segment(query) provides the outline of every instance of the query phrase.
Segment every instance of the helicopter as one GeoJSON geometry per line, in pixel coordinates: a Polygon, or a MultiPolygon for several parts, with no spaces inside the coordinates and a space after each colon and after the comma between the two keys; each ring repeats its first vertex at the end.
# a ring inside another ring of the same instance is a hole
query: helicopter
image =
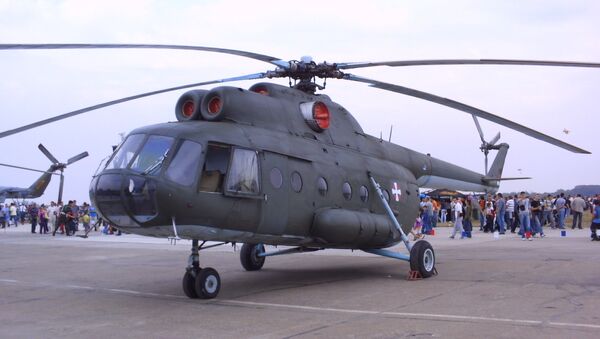
{"type": "Polygon", "coordinates": [[[478,121],[480,117],[572,152],[586,154],[590,152],[509,120],[466,104],[413,89],[351,74],[346,70],[380,66],[401,67],[431,65],[517,65],[583,67],[600,67],[600,63],[495,59],[452,59],[373,62],[317,63],[310,57],[289,61],[266,55],[238,50],[199,46],[139,44],[1,44],[0,50],[47,49],[177,49],[230,54],[266,62],[276,67],[268,71],[156,90],[107,102],[73,111],[0,133],[0,138],[107,106],[171,91],[234,81],[279,78],[289,78],[290,87],[264,82],[255,83],[247,89],[229,86],[189,90],[180,96],[175,106],[176,121],[141,127],[131,131],[94,175],[90,185],[90,198],[100,215],[123,231],[147,236],[192,240],[192,247],[182,281],[183,292],[187,297],[209,299],[217,296],[221,286],[220,276],[214,268],[200,266],[200,251],[214,246],[243,243],[240,253],[241,266],[248,271],[260,270],[269,256],[317,251],[331,248],[357,250],[409,262],[411,271],[425,279],[437,274],[435,252],[430,243],[424,240],[410,242],[407,235],[415,220],[419,207],[419,187],[438,188],[480,192],[496,192],[502,180],[523,179],[501,177],[509,145],[499,142],[500,134],[486,141],[478,121]],[[480,148],[486,159],[485,173],[481,174],[366,134],[351,113],[328,96],[316,92],[325,89],[327,79],[354,81],[376,88],[418,98],[471,114],[482,141],[480,148]],[[396,252],[388,248],[403,242],[409,254],[396,252]],[[267,252],[264,245],[285,246],[289,248],[267,252]],[[498,151],[488,170],[487,157],[491,150],[498,151]]]}
{"type": "Polygon", "coordinates": [[[22,199],[27,199],[36,198],[42,196],[50,182],[53,175],[60,175],[60,180],[58,198],[58,202],[62,201],[63,188],[64,184],[64,169],[68,166],[88,156],[88,152],[83,152],[75,156],[68,159],[66,163],[61,162],[49,152],[47,148],[40,143],[37,148],[53,163],[46,171],[8,164],[0,163],[1,166],[36,172],[41,172],[42,174],[29,188],[11,187],[0,187],[0,202],[4,202],[5,198],[22,199]],[[60,173],[55,172],[60,171],[60,173]]]}

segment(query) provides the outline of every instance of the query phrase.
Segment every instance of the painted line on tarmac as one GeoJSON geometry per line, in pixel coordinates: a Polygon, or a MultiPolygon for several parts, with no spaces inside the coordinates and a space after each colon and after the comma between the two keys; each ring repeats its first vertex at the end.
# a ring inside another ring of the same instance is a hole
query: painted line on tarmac
{"type": "MultiPolygon", "coordinates": [[[[423,313],[376,311],[335,308],[269,303],[236,300],[220,299],[204,300],[194,300],[194,302],[200,302],[204,304],[221,305],[231,305],[246,306],[268,308],[278,308],[294,310],[351,314],[370,315],[387,316],[410,319],[441,320],[463,322],[478,322],[504,324],[510,325],[541,326],[565,328],[600,329],[600,325],[592,324],[557,322],[552,322],[535,320],[500,318],[495,318],[475,316],[423,313]]],[[[92,291],[123,295],[123,294],[136,296],[169,298],[185,300],[190,300],[185,296],[180,295],[162,294],[121,289],[73,285],[58,285],[43,283],[28,282],[11,279],[0,279],[0,283],[23,286],[24,285],[45,288],[50,287],[56,289],[75,289],[92,291]]]]}

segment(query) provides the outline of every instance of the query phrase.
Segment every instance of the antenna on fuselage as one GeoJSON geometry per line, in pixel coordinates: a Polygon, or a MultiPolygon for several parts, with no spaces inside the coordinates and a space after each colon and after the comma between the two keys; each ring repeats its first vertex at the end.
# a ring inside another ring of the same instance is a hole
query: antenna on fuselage
{"type": "Polygon", "coordinates": [[[393,125],[390,125],[389,140],[387,141],[391,143],[392,133],[393,129],[393,125]]]}

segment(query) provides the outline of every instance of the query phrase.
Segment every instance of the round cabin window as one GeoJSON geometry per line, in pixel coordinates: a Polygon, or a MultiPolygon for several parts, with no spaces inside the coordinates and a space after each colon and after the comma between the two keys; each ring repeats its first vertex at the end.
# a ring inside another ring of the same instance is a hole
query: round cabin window
{"type": "Polygon", "coordinates": [[[366,186],[365,187],[364,185],[360,187],[359,192],[361,201],[366,203],[368,200],[369,196],[369,192],[366,186]]]}
{"type": "Polygon", "coordinates": [[[343,195],[346,200],[350,200],[352,197],[352,189],[351,185],[347,182],[344,182],[342,189],[342,191],[343,195]]]}
{"type": "Polygon", "coordinates": [[[281,188],[281,187],[283,183],[283,177],[281,171],[277,168],[275,167],[271,169],[270,174],[270,182],[273,187],[277,189],[281,188]]]}
{"type": "Polygon", "coordinates": [[[303,184],[301,175],[297,172],[293,172],[291,176],[291,186],[294,191],[298,193],[302,190],[302,188],[303,184]]]}
{"type": "Polygon", "coordinates": [[[318,191],[321,196],[325,196],[326,195],[328,190],[328,186],[327,182],[323,177],[319,177],[317,184],[318,191]]]}

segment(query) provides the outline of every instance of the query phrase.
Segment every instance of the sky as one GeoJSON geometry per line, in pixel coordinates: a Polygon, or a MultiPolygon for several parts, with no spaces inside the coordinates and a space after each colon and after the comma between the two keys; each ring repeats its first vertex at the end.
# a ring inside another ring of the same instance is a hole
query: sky
{"type": "MultiPolygon", "coordinates": [[[[162,1],[140,0],[116,1],[34,1],[0,0],[0,43],[134,43],[196,45],[245,50],[289,60],[310,54],[317,62],[346,62],[453,58],[470,59],[493,58],[600,62],[600,1],[371,1],[361,4],[344,1],[162,1]]],[[[351,70],[352,74],[393,83],[464,102],[591,151],[591,155],[574,154],[487,121],[479,120],[488,140],[501,131],[501,142],[511,144],[503,176],[532,176],[532,180],[502,182],[500,191],[530,191],[547,192],[583,184],[600,184],[599,91],[600,69],[525,66],[458,65],[454,66],[377,67],[351,70]]],[[[240,57],[205,52],[134,50],[54,50],[46,51],[0,51],[0,131],[117,98],[173,86],[272,70],[274,65],[240,57]]],[[[0,139],[1,162],[45,170],[51,163],[36,147],[41,142],[60,160],[65,160],[85,150],[90,156],[66,168],[64,198],[88,201],[89,182],[101,161],[121,139],[121,135],[141,126],[175,120],[174,105],[184,89],[106,108],[0,139]]],[[[393,125],[392,142],[483,173],[484,160],[477,131],[470,115],[429,102],[369,87],[365,84],[330,79],[324,92],[351,112],[368,134],[387,137],[393,125]]],[[[0,167],[0,186],[28,187],[39,174],[0,167]]],[[[53,180],[40,202],[57,199],[58,180],[53,180]]],[[[248,89],[255,82],[245,81],[228,84],[248,89]]],[[[286,85],[286,79],[272,81],[286,85]]]]}

